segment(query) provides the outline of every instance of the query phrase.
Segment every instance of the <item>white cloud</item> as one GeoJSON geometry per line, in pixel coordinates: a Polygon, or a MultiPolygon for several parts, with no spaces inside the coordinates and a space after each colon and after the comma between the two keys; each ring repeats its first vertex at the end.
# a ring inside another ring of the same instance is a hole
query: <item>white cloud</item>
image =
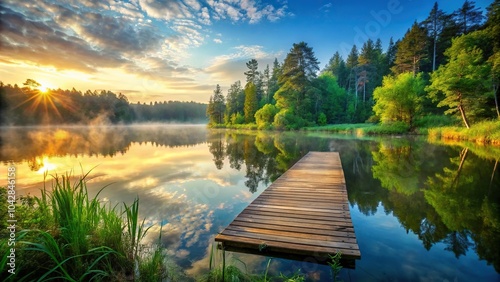
{"type": "Polygon", "coordinates": [[[218,44],[224,43],[223,42],[220,38],[216,38],[212,40],[214,41],[213,42],[217,43],[218,44]]]}
{"type": "Polygon", "coordinates": [[[202,11],[198,13],[198,21],[202,24],[206,25],[210,25],[211,24],[210,15],[207,7],[204,7],[200,10],[202,11]]]}
{"type": "Polygon", "coordinates": [[[283,2],[281,7],[278,8],[270,4],[264,5],[254,0],[208,0],[207,3],[211,8],[214,13],[213,18],[217,20],[229,18],[231,20],[235,22],[242,21],[248,21],[251,25],[260,22],[264,17],[270,21],[276,21],[288,14],[286,13],[287,7],[286,2],[283,2]]]}
{"type": "Polygon", "coordinates": [[[193,18],[189,8],[185,6],[182,2],[178,1],[162,0],[163,1],[151,0],[139,0],[139,2],[144,12],[145,12],[151,17],[158,19],[162,19],[168,21],[178,18],[193,18]]]}

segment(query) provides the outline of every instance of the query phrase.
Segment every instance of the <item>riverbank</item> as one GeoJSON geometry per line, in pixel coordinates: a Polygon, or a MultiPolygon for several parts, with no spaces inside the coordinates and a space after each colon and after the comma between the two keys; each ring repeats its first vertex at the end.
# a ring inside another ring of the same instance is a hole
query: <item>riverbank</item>
{"type": "Polygon", "coordinates": [[[401,123],[397,123],[390,125],[366,124],[344,124],[309,127],[305,128],[306,131],[320,131],[344,134],[351,134],[356,136],[375,135],[401,135],[406,134],[427,135],[430,140],[435,140],[444,139],[460,141],[467,141],[481,144],[500,145],[500,121],[487,121],[472,125],[470,129],[464,127],[454,126],[426,127],[415,128],[412,132],[407,125],[401,123]]]}

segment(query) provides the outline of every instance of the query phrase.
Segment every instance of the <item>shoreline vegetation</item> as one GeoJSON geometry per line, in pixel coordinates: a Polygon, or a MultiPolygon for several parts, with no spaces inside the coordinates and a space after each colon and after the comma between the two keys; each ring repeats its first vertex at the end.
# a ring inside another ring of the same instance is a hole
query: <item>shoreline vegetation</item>
{"type": "MultiPolygon", "coordinates": [[[[320,126],[311,126],[298,129],[310,132],[325,132],[337,134],[353,135],[357,137],[370,136],[399,135],[418,135],[427,136],[428,140],[434,142],[440,140],[467,141],[483,145],[489,145],[500,146],[500,121],[485,121],[474,124],[468,129],[460,126],[454,126],[447,121],[443,122],[439,125],[435,124],[436,120],[441,119],[438,117],[429,117],[420,123],[421,127],[417,127],[411,130],[405,123],[380,124],[368,123],[344,124],[332,124],[320,126]],[[434,123],[429,122],[429,120],[434,121],[434,123]]],[[[249,124],[227,125],[220,124],[209,126],[211,128],[242,130],[259,130],[257,124],[249,124]]],[[[265,130],[277,130],[272,127],[269,127],[265,130]]]]}

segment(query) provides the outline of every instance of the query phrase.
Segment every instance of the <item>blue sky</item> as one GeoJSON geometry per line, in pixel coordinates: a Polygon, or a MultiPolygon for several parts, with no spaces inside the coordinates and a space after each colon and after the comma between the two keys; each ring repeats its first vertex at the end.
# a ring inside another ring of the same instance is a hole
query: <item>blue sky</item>
{"type": "MultiPolygon", "coordinates": [[[[427,17],[435,1],[419,0],[385,0],[381,1],[353,0],[349,1],[331,0],[312,0],[308,1],[290,0],[130,0],[125,1],[105,0],[47,0],[31,1],[3,0],[0,5],[0,47],[0,80],[5,83],[21,84],[28,78],[35,79],[45,87],[69,89],[73,87],[82,91],[104,89],[126,94],[131,102],[141,102],[173,100],[207,102],[217,83],[225,90],[235,81],[244,79],[245,63],[253,58],[258,59],[260,71],[277,58],[281,63],[294,43],[305,41],[312,47],[322,69],[336,50],[345,57],[354,43],[359,46],[369,38],[375,40],[380,37],[385,49],[391,36],[396,40],[402,37],[415,20],[421,21],[427,17]]],[[[440,8],[448,13],[460,8],[464,1],[437,1],[440,8]]],[[[493,0],[477,0],[475,6],[485,9],[493,0]]]]}

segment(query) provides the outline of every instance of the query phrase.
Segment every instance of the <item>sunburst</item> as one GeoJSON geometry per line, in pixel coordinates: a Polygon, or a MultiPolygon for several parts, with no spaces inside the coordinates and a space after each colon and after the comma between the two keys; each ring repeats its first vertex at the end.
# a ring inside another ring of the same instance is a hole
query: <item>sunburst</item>
{"type": "Polygon", "coordinates": [[[28,110],[32,112],[37,112],[41,106],[45,116],[47,119],[49,116],[49,112],[54,112],[59,118],[63,118],[56,104],[72,111],[76,110],[75,109],[64,95],[60,95],[58,92],[53,90],[46,85],[48,84],[43,85],[33,80],[29,79],[24,83],[25,87],[23,89],[28,96],[26,100],[19,104],[17,107],[19,107],[25,104],[29,103],[28,110]]]}

